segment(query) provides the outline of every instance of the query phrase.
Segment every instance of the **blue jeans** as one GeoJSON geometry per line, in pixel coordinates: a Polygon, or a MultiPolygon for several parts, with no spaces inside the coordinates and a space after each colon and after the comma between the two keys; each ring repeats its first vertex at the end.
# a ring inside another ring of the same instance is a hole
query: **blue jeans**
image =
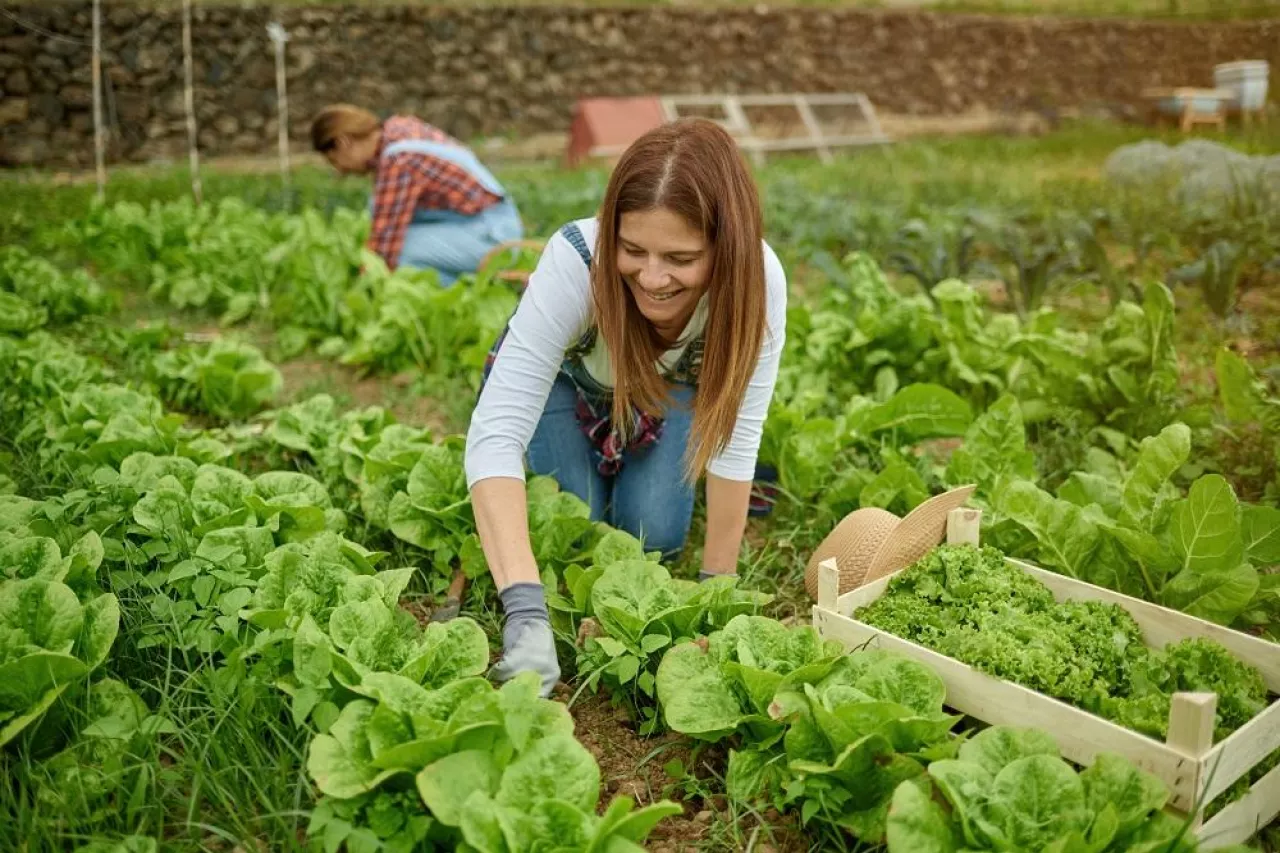
{"type": "Polygon", "coordinates": [[[522,239],[523,229],[517,209],[510,200],[505,200],[473,216],[466,216],[448,211],[417,211],[407,231],[398,262],[400,266],[436,269],[442,285],[449,286],[461,275],[474,273],[487,253],[502,242],[522,239]]]}
{"type": "Polygon", "coordinates": [[[672,404],[665,413],[662,439],[642,451],[625,454],[622,468],[615,477],[604,477],[597,469],[597,452],[580,429],[576,417],[577,390],[565,376],[558,374],[527,451],[528,466],[536,474],[554,477],[563,489],[583,499],[590,507],[592,521],[604,521],[641,539],[647,551],[661,551],[666,559],[674,557],[683,549],[689,531],[695,499],[694,487],[684,479],[684,455],[691,431],[693,387],[677,384],[671,391],[672,404]]]}

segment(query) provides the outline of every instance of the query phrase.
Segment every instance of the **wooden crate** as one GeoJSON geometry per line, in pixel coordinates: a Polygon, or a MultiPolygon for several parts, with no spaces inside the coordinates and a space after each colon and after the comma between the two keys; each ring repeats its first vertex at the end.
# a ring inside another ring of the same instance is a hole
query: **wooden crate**
{"type": "MultiPolygon", "coordinates": [[[[878,647],[902,653],[932,667],[947,685],[947,706],[989,724],[1042,728],[1055,737],[1065,758],[1083,766],[1091,763],[1099,752],[1117,753],[1162,779],[1171,791],[1171,807],[1185,814],[1211,801],[1280,746],[1280,702],[1276,702],[1218,744],[1212,744],[1217,696],[1212,693],[1180,693],[1173,695],[1167,740],[1162,742],[1025,687],[990,676],[956,660],[856,620],[849,614],[879,598],[895,575],[889,575],[840,596],[838,568],[834,559],[820,565],[818,602],[812,609],[813,624],[824,638],[838,640],[848,648],[878,647]]],[[[1280,645],[1010,558],[1009,562],[1041,580],[1059,600],[1096,600],[1120,605],[1135,618],[1149,646],[1157,648],[1185,638],[1204,637],[1217,641],[1242,660],[1259,669],[1270,692],[1280,694],[1280,645]]],[[[1248,794],[1205,821],[1197,810],[1193,824],[1205,850],[1244,842],[1280,814],[1280,770],[1278,766],[1253,784],[1248,794]]],[[[957,509],[948,516],[947,539],[949,543],[978,543],[979,510],[957,509]]]]}

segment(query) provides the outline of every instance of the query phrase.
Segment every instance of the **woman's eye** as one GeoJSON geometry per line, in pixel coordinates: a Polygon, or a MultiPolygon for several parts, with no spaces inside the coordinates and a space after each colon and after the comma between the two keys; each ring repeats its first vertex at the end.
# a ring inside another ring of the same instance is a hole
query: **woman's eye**
{"type": "Polygon", "coordinates": [[[691,258],[678,258],[670,260],[674,266],[681,267],[689,267],[695,260],[691,258]]]}
{"type": "Polygon", "coordinates": [[[632,257],[643,257],[646,253],[640,249],[632,247],[623,247],[626,254],[632,257]]]}

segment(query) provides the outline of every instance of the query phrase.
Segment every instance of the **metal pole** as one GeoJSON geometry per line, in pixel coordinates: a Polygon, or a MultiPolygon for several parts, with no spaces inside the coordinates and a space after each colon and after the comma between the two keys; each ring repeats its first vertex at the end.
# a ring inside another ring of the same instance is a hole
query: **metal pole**
{"type": "Polygon", "coordinates": [[[92,28],[93,32],[92,61],[93,111],[96,177],[97,181],[97,197],[100,201],[104,199],[106,178],[104,147],[104,133],[102,115],[101,54],[101,0],[93,0],[92,13],[92,28]]]}
{"type": "Polygon", "coordinates": [[[202,184],[199,171],[199,161],[196,117],[194,108],[193,61],[191,22],[191,0],[183,0],[182,34],[184,57],[184,96],[186,116],[186,124],[189,146],[189,165],[191,176],[193,197],[197,205],[202,204],[202,184]]]}

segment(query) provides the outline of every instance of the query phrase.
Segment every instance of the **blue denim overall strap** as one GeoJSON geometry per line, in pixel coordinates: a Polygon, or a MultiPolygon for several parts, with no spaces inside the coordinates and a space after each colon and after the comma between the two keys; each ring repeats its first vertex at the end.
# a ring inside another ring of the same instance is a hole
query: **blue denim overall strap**
{"type": "Polygon", "coordinates": [[[405,152],[418,153],[436,157],[451,163],[463,169],[488,191],[502,198],[507,198],[507,193],[504,187],[480,161],[470,149],[457,145],[420,139],[406,139],[389,144],[381,154],[383,159],[405,152]]]}
{"type": "MultiPolygon", "coordinates": [[[[566,238],[578,253],[584,264],[589,270],[591,266],[591,255],[581,231],[575,223],[569,223],[562,227],[559,233],[566,238]]],[[[481,382],[481,391],[490,374],[500,348],[508,333],[510,320],[506,324],[488,352],[482,373],[481,382]]],[[[568,349],[570,353],[581,349],[584,353],[589,351],[595,340],[594,326],[568,349]]]]}
{"type": "MultiPolygon", "coordinates": [[[[596,404],[594,408],[607,405],[610,390],[592,378],[583,365],[584,357],[596,346],[597,336],[597,328],[593,325],[573,344],[567,349],[562,361],[561,372],[576,386],[580,397],[589,397],[596,404]]],[[[570,223],[561,228],[560,233],[573,247],[590,271],[592,264],[591,252],[579,227],[574,223],[570,223]]]]}

